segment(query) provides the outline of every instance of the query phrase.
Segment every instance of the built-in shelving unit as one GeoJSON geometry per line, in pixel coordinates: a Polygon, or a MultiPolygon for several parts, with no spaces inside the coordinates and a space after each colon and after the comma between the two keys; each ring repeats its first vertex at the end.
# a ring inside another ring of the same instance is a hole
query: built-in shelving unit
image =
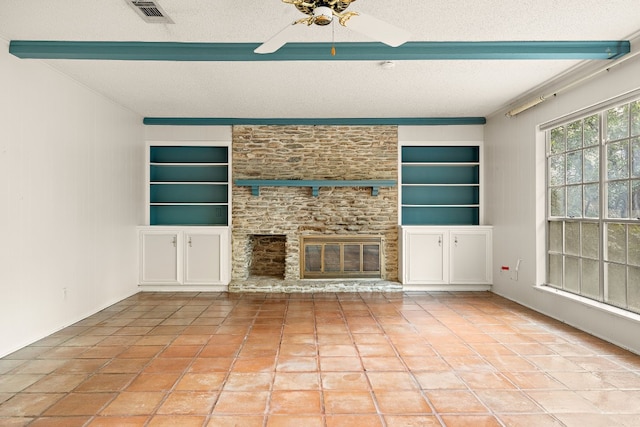
{"type": "Polygon", "coordinates": [[[149,225],[228,225],[229,207],[229,155],[227,146],[149,145],[149,189],[148,193],[149,211],[149,225]]]}
{"type": "Polygon", "coordinates": [[[233,181],[238,186],[246,186],[251,187],[252,195],[259,197],[260,187],[272,186],[273,187],[311,187],[314,198],[318,196],[320,187],[371,187],[371,196],[377,196],[380,187],[393,187],[398,183],[394,180],[283,180],[240,179],[233,181]]]}
{"type": "Polygon", "coordinates": [[[480,221],[480,146],[434,146],[401,146],[401,217],[402,225],[478,225],[480,221]]]}

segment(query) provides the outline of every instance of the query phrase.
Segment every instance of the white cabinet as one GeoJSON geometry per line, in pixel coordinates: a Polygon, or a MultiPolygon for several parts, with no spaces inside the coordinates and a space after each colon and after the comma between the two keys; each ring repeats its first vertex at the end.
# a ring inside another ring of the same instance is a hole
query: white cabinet
{"type": "Polygon", "coordinates": [[[448,289],[453,290],[452,284],[462,289],[472,289],[468,286],[482,285],[479,289],[484,289],[492,283],[492,228],[487,226],[446,227],[412,226],[413,227],[401,227],[401,255],[400,270],[402,282],[408,290],[413,285],[423,286],[432,285],[444,285],[448,289]]]}
{"type": "Polygon", "coordinates": [[[147,287],[161,286],[165,290],[171,290],[165,285],[177,285],[176,290],[185,290],[188,285],[197,288],[202,286],[219,285],[227,286],[230,279],[230,250],[229,227],[186,227],[180,228],[153,226],[153,227],[139,227],[140,267],[140,285],[147,287]]]}

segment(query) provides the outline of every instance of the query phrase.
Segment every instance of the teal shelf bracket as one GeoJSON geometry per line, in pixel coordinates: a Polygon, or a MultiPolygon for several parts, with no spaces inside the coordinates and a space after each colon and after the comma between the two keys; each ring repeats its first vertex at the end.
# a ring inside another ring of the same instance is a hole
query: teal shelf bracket
{"type": "Polygon", "coordinates": [[[249,179],[237,179],[233,182],[238,186],[246,186],[251,187],[251,194],[254,196],[259,196],[261,187],[269,186],[274,187],[311,187],[313,197],[318,197],[320,187],[370,187],[372,196],[378,196],[380,187],[392,187],[397,185],[397,180],[271,180],[249,179]]]}

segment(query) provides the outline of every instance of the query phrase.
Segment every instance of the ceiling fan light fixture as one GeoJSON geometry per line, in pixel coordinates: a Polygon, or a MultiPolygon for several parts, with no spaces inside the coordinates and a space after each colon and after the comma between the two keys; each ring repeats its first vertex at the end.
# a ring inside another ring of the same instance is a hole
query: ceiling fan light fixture
{"type": "Polygon", "coordinates": [[[316,7],[313,11],[313,21],[316,25],[323,26],[327,25],[331,23],[333,19],[333,12],[331,8],[323,6],[319,6],[321,7],[316,7]]]}

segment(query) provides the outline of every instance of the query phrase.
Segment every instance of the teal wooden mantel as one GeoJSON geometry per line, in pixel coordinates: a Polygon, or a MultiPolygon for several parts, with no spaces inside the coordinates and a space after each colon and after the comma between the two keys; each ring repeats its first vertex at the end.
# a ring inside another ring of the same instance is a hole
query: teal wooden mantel
{"type": "Polygon", "coordinates": [[[377,196],[380,187],[392,187],[397,185],[397,180],[283,180],[245,179],[237,179],[233,182],[238,186],[247,186],[251,187],[252,196],[259,196],[261,187],[271,186],[272,187],[310,187],[312,190],[312,195],[317,198],[320,187],[371,187],[371,196],[377,196]]]}

